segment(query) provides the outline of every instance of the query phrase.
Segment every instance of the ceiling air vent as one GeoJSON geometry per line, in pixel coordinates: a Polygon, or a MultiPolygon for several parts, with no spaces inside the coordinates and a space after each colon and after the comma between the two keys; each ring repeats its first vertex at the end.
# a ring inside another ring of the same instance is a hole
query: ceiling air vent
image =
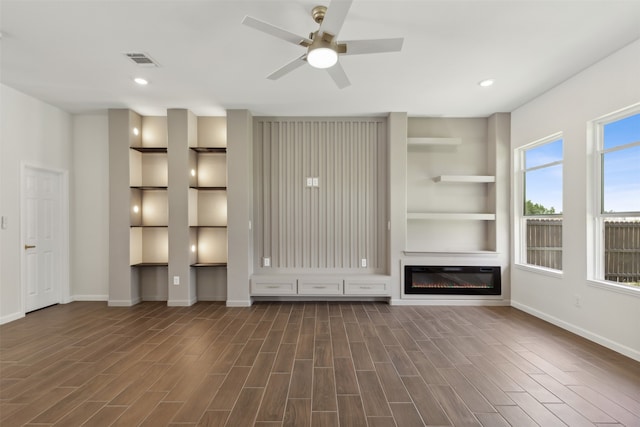
{"type": "Polygon", "coordinates": [[[126,56],[132,61],[139,66],[146,67],[159,67],[158,63],[153,60],[150,56],[144,53],[125,53],[126,56]]]}

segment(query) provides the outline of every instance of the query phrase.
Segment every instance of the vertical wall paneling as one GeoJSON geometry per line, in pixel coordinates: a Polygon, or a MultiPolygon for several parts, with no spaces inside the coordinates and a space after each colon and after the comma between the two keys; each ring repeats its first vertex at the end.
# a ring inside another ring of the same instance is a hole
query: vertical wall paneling
{"type": "Polygon", "coordinates": [[[336,271],[358,273],[385,273],[387,268],[387,200],[388,196],[387,173],[387,143],[386,118],[262,118],[254,118],[254,181],[255,197],[254,216],[256,223],[254,230],[256,268],[265,273],[318,272],[336,271]],[[307,186],[307,178],[317,179],[318,186],[307,186]],[[270,257],[271,267],[262,267],[262,259],[270,257]],[[367,268],[360,267],[362,258],[367,259],[367,268]]]}

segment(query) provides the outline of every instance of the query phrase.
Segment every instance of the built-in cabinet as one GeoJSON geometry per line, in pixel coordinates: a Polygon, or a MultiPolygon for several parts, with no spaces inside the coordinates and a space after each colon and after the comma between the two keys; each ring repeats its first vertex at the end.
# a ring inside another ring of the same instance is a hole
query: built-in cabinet
{"type": "Polygon", "coordinates": [[[358,277],[354,276],[315,275],[292,276],[288,275],[272,276],[258,276],[253,277],[251,281],[251,295],[256,296],[308,296],[319,297],[323,296],[330,297],[348,296],[387,297],[391,294],[389,276],[381,275],[374,275],[358,277]]]}

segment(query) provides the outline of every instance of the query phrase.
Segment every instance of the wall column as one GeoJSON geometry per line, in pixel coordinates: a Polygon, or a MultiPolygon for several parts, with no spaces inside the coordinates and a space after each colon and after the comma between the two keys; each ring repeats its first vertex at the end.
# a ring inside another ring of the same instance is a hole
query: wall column
{"type": "Polygon", "coordinates": [[[133,127],[141,128],[141,117],[129,109],[110,109],[109,114],[109,289],[108,306],[130,306],[140,302],[140,292],[137,275],[139,271],[130,267],[130,172],[129,168],[130,158],[130,147],[140,140],[140,136],[133,135],[133,127]]]}
{"type": "Polygon", "coordinates": [[[401,299],[402,276],[401,267],[401,256],[406,247],[406,193],[407,135],[407,113],[401,112],[393,112],[388,115],[389,171],[389,207],[390,211],[388,216],[390,221],[389,250],[389,273],[391,277],[391,303],[401,299]]]}
{"type": "Polygon", "coordinates": [[[252,231],[250,225],[253,220],[253,161],[252,157],[253,137],[253,120],[249,110],[227,110],[227,172],[228,176],[227,193],[228,233],[227,295],[227,306],[251,306],[250,289],[250,278],[253,268],[253,246],[252,231]]]}
{"type": "Polygon", "coordinates": [[[189,201],[188,196],[190,176],[189,147],[196,145],[197,135],[197,119],[194,114],[185,109],[169,109],[167,113],[168,139],[168,173],[169,227],[168,306],[189,306],[197,301],[195,273],[190,266],[190,258],[189,201]],[[177,276],[179,284],[173,282],[177,276]]]}

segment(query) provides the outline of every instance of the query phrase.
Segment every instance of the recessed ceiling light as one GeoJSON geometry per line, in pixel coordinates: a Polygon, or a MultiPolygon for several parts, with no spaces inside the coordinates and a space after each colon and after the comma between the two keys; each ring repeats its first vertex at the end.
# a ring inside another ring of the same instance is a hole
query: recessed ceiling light
{"type": "Polygon", "coordinates": [[[479,82],[478,85],[482,87],[488,87],[492,86],[495,82],[495,80],[493,79],[486,79],[479,82]]]}
{"type": "Polygon", "coordinates": [[[134,81],[139,85],[141,85],[143,86],[148,84],[148,81],[146,79],[139,77],[135,78],[134,77],[134,81]]]}

